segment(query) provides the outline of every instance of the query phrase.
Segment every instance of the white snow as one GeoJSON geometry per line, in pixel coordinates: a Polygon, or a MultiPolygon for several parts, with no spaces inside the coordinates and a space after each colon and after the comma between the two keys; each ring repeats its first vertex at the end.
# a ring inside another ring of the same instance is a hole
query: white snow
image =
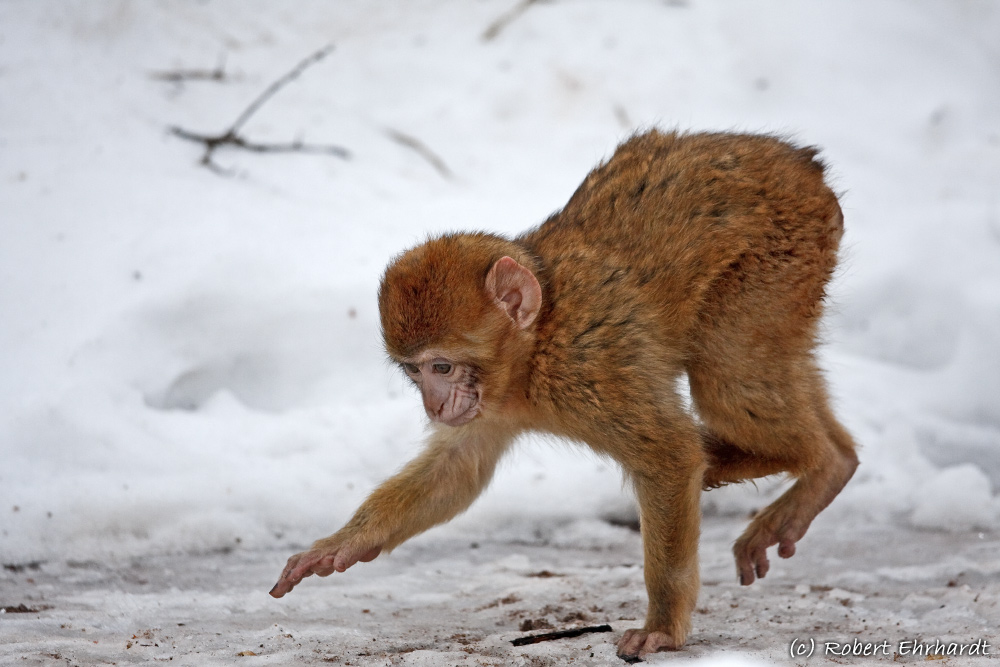
{"type": "Polygon", "coordinates": [[[938,472],[920,488],[912,518],[914,526],[926,528],[943,528],[958,532],[993,527],[996,518],[990,480],[975,464],[961,464],[938,472]]]}
{"type": "MultiPolygon", "coordinates": [[[[515,1],[262,2],[37,2],[0,4],[0,564],[0,606],[52,606],[41,614],[0,615],[0,661],[44,665],[52,653],[86,664],[140,659],[122,648],[132,633],[155,629],[180,648],[155,655],[203,665],[267,643],[257,661],[304,664],[328,656],[264,642],[300,615],[310,642],[361,631],[371,647],[344,639],[355,664],[557,664],[567,643],[539,644],[537,653],[509,652],[521,619],[485,605],[515,593],[523,606],[595,595],[592,623],[643,615],[639,538],[603,520],[628,514],[629,500],[614,466],[573,445],[528,439],[468,514],[335,581],[310,581],[280,604],[265,596],[287,555],[338,527],[370,489],[418,450],[424,427],[419,399],[382,357],[374,291],[387,260],[431,234],[460,228],[519,233],[561,207],[585,173],[637,128],[779,132],[822,148],[847,215],[842,267],[833,286],[821,355],[841,418],[862,445],[859,473],[788,560],[750,590],[711,581],[733,579],[729,548],[746,515],[785,488],[779,480],[706,494],[702,557],[706,586],[688,655],[722,665],[788,659],[791,637],[814,631],[802,601],[830,634],[847,611],[853,629],[884,627],[878,638],[997,638],[1000,502],[1000,6],[988,0],[842,2],[574,1],[535,3],[488,42],[482,32],[515,1]],[[168,126],[221,132],[266,86],[311,52],[332,41],[336,49],[267,103],[243,129],[252,140],[343,145],[353,157],[255,154],[222,149],[215,155],[228,177],[199,167],[200,148],[168,134],[168,126]],[[226,80],[167,82],[151,73],[215,67],[223,62],[226,80]],[[451,179],[390,133],[414,136],[445,163],[451,179]],[[402,654],[386,650],[414,631],[424,638],[402,654]],[[446,624],[480,629],[451,643],[446,624]],[[358,604],[370,604],[375,626],[358,617],[358,604]],[[773,622],[785,599],[799,611],[773,622]],[[79,626],[103,644],[81,646],[79,626]],[[524,578],[546,568],[566,577],[524,578]]],[[[615,664],[606,635],[570,641],[580,664],[615,664]]]]}

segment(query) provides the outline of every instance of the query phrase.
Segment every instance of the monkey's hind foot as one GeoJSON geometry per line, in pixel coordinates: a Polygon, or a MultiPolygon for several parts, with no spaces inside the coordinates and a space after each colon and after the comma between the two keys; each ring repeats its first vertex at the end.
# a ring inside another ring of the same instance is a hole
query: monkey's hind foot
{"type": "Polygon", "coordinates": [[[782,496],[756,516],[733,547],[739,579],[742,585],[751,585],[756,578],[764,578],[770,567],[766,552],[769,547],[778,545],[777,554],[786,560],[796,553],[796,544],[806,533],[815,517],[834,499],[853,474],[858,464],[857,455],[851,450],[830,458],[824,467],[803,476],[782,496]]]}
{"type": "Polygon", "coordinates": [[[769,570],[770,564],[766,551],[770,547],[778,544],[778,555],[783,558],[789,558],[794,555],[796,548],[795,544],[805,533],[809,523],[803,526],[795,522],[789,522],[776,528],[772,528],[767,518],[758,515],[741,537],[737,540],[733,548],[739,580],[742,585],[751,585],[756,578],[764,578],[769,570]]]}
{"type": "Polygon", "coordinates": [[[627,662],[635,662],[648,654],[666,650],[678,650],[683,643],[684,638],[677,640],[668,633],[659,631],[651,631],[643,629],[628,629],[617,644],[617,656],[627,662]]]}

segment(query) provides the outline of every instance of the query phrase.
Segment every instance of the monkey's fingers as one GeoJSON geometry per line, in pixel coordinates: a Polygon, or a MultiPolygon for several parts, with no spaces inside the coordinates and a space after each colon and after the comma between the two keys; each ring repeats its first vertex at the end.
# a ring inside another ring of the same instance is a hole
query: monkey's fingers
{"type": "Polygon", "coordinates": [[[303,554],[296,554],[289,558],[277,582],[269,592],[272,597],[279,598],[292,590],[296,582],[292,583],[288,579],[291,572],[300,559],[303,554]]]}
{"type": "Polygon", "coordinates": [[[378,546],[372,548],[364,549],[347,548],[339,550],[333,563],[335,570],[339,572],[343,572],[350,567],[358,562],[369,562],[374,559],[380,554],[382,547],[378,546]]]}
{"type": "MultiPolygon", "coordinates": [[[[312,552],[304,552],[290,557],[278,581],[269,593],[272,597],[279,598],[291,591],[302,579],[315,573],[314,569],[322,559],[323,555],[312,552]]],[[[331,562],[328,566],[333,564],[331,556],[331,562]]]]}
{"type": "Polygon", "coordinates": [[[298,562],[291,570],[287,578],[294,583],[292,585],[299,583],[302,579],[327,570],[326,574],[330,574],[335,553],[316,551],[311,550],[302,554],[298,562]]]}
{"type": "Polygon", "coordinates": [[[293,589],[295,584],[290,582],[283,575],[268,593],[275,598],[280,598],[282,597],[293,589]]]}
{"type": "Polygon", "coordinates": [[[269,592],[269,595],[275,598],[280,598],[282,597],[293,589],[295,585],[299,583],[302,579],[293,580],[283,574],[269,592]]]}
{"type": "Polygon", "coordinates": [[[381,553],[382,547],[380,546],[371,548],[359,557],[359,561],[364,562],[369,562],[375,559],[381,553]]]}
{"type": "MultiPolygon", "coordinates": [[[[315,574],[321,577],[325,577],[335,572],[334,562],[335,554],[327,554],[314,564],[311,569],[311,574],[315,574]]],[[[307,573],[305,576],[309,576],[307,573]]]]}
{"type": "Polygon", "coordinates": [[[366,549],[353,549],[341,547],[336,549],[315,549],[292,556],[288,561],[278,581],[269,593],[272,597],[280,598],[289,592],[306,577],[314,575],[324,577],[336,572],[343,572],[351,566],[358,562],[369,562],[378,556],[381,551],[381,545],[366,549]]]}
{"type": "Polygon", "coordinates": [[[279,579],[286,579],[291,573],[295,567],[302,558],[305,553],[299,553],[290,557],[287,562],[285,566],[279,579]]]}

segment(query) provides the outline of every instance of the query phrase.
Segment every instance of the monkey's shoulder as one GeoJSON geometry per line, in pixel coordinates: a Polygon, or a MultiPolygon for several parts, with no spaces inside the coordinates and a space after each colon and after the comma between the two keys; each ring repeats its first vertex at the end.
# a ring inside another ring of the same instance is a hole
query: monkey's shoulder
{"type": "Polygon", "coordinates": [[[587,373],[590,366],[628,368],[639,362],[640,352],[652,354],[664,341],[665,333],[657,316],[657,308],[636,285],[645,279],[641,271],[616,260],[614,254],[602,256],[598,251],[584,247],[559,257],[547,266],[542,278],[546,304],[539,318],[538,331],[539,350],[550,358],[548,363],[574,369],[573,374],[587,373]]]}
{"type": "Polygon", "coordinates": [[[619,281],[627,282],[627,275],[617,269],[607,269],[592,276],[565,277],[549,294],[556,303],[542,313],[536,331],[536,346],[530,362],[529,401],[550,416],[553,432],[586,441],[595,446],[607,435],[636,429],[635,425],[626,427],[637,415],[658,413],[660,402],[667,399],[683,363],[678,357],[683,346],[671,342],[670,332],[663,329],[652,306],[636,296],[634,290],[614,288],[619,281]],[[589,416],[585,424],[572,417],[581,413],[589,416]]]}

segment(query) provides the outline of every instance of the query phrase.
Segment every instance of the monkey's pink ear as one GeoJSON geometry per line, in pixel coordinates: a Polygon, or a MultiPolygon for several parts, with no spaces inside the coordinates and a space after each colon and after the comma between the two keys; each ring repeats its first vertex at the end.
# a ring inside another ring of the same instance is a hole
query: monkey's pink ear
{"type": "Polygon", "coordinates": [[[527,328],[537,318],[541,305],[541,288],[533,273],[509,256],[505,256],[496,262],[491,268],[486,278],[485,287],[487,294],[502,311],[521,329],[527,328]]]}

